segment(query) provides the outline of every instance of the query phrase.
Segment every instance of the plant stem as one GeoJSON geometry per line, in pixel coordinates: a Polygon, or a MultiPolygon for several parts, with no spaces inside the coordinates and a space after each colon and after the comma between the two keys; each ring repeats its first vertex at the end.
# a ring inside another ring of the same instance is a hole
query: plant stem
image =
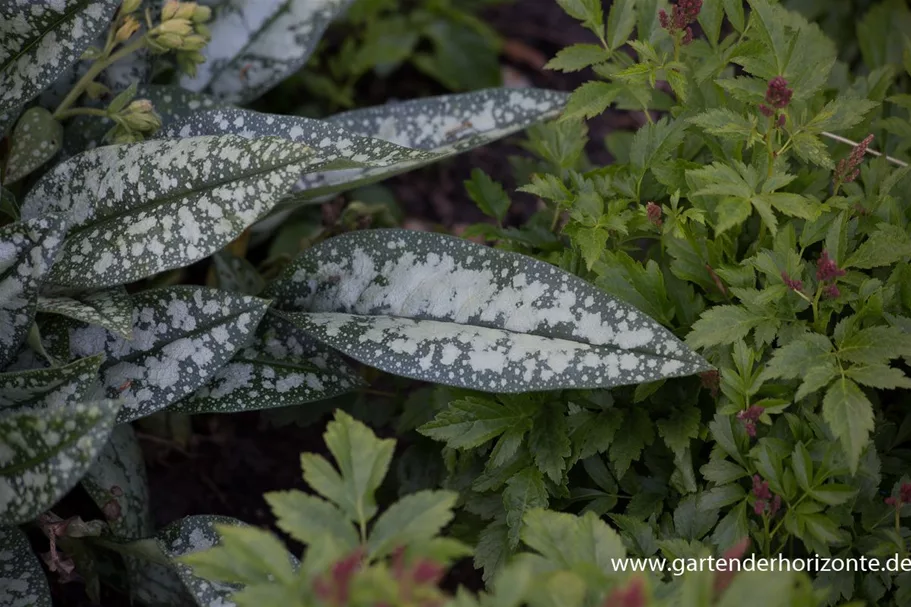
{"type": "Polygon", "coordinates": [[[62,111],[58,114],[54,114],[57,120],[63,120],[78,115],[88,115],[104,117],[108,117],[108,113],[106,110],[93,108],[81,107],[62,111]]]}
{"type": "Polygon", "coordinates": [[[65,112],[75,103],[89,85],[102,72],[109,66],[123,58],[145,47],[147,43],[145,37],[142,36],[132,43],[125,46],[115,53],[104,58],[97,60],[80,79],[56,109],[53,114],[54,118],[59,120],[65,116],[65,112]]]}

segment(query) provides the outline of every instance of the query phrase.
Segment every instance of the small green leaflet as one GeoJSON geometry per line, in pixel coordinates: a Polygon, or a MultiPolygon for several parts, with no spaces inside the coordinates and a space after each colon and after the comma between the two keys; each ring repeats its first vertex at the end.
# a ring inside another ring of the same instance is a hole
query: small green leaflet
{"type": "Polygon", "coordinates": [[[399,163],[375,169],[357,169],[305,175],[296,188],[295,198],[310,198],[364,185],[444,159],[518,132],[535,123],[556,117],[562,109],[567,97],[566,93],[537,89],[488,89],[468,93],[426,98],[351,111],[329,117],[329,122],[359,136],[381,139],[404,147],[431,153],[430,159],[399,163]]]}
{"type": "Polygon", "coordinates": [[[11,136],[11,147],[6,169],[5,184],[10,184],[26,176],[54,157],[61,148],[63,141],[63,126],[55,120],[49,111],[41,107],[36,107],[31,108],[24,113],[17,123],[11,136]]]}
{"type": "Polygon", "coordinates": [[[121,3],[117,0],[76,0],[69,2],[54,2],[41,0],[32,2],[3,3],[0,7],[0,115],[29,101],[50,85],[71,66],[107,27],[116,8],[121,3]]]}
{"type": "Polygon", "coordinates": [[[508,392],[624,385],[692,374],[709,369],[708,365],[659,324],[589,284],[549,264],[514,253],[496,250],[450,236],[402,230],[370,230],[345,234],[326,241],[302,254],[265,293],[288,318],[315,338],[367,364],[403,376],[486,391],[508,392]]]}
{"type": "Polygon", "coordinates": [[[841,443],[845,453],[852,473],[857,471],[861,455],[869,442],[871,433],[874,427],[874,413],[872,404],[860,388],[852,380],[840,378],[830,386],[824,397],[822,411],[823,417],[841,443]]]}
{"type": "Polygon", "coordinates": [[[308,147],[275,138],[249,139],[228,135],[106,146],[80,154],[58,165],[38,182],[22,204],[23,217],[39,217],[55,211],[67,213],[71,229],[62,255],[49,280],[55,284],[80,287],[101,287],[128,283],[170,269],[185,266],[220,249],[272,208],[273,204],[289,190],[298,176],[319,161],[308,147]]]}
{"type": "Polygon", "coordinates": [[[25,339],[35,313],[37,296],[42,280],[52,266],[55,257],[63,242],[64,225],[61,217],[55,215],[42,218],[28,220],[0,227],[0,369],[10,362],[25,339]]]}
{"type": "Polygon", "coordinates": [[[220,8],[209,26],[212,36],[211,42],[201,51],[208,60],[198,67],[196,76],[185,76],[180,82],[183,87],[193,91],[206,91],[219,98],[246,104],[270,89],[303,66],[315,47],[327,25],[347,6],[349,0],[257,0],[229,3],[220,8]]]}
{"type": "Polygon", "coordinates": [[[11,606],[34,607],[52,607],[52,602],[47,577],[24,532],[14,526],[0,526],[0,544],[3,548],[0,552],[0,604],[11,606]]]}
{"type": "Polygon", "coordinates": [[[191,395],[171,407],[172,411],[192,414],[212,412],[234,412],[290,406],[326,399],[351,391],[363,383],[361,379],[337,354],[315,341],[293,325],[273,315],[269,315],[261,322],[255,343],[242,349],[203,386],[191,395]]]}
{"type": "Polygon", "coordinates": [[[27,408],[57,408],[67,406],[84,400],[96,381],[98,370],[103,358],[101,355],[79,359],[65,366],[4,373],[0,373],[0,409],[27,408]]]}
{"type": "Polygon", "coordinates": [[[0,416],[0,435],[7,439],[0,450],[0,524],[19,524],[29,521],[51,507],[78,482],[107,442],[121,402],[108,400],[70,405],[62,408],[15,411],[0,416]]]}
{"type": "Polygon", "coordinates": [[[610,574],[613,570],[612,559],[622,559],[627,555],[627,551],[618,533],[604,522],[594,512],[589,512],[582,516],[539,509],[533,509],[525,515],[522,536],[523,542],[556,565],[566,568],[584,567],[598,578],[610,574]]]}
{"type": "Polygon", "coordinates": [[[132,315],[133,307],[130,297],[124,288],[117,287],[86,292],[74,292],[58,291],[38,296],[38,312],[59,315],[102,327],[127,339],[132,339],[132,315]]]}
{"type": "Polygon", "coordinates": [[[70,356],[89,356],[103,352],[107,356],[100,373],[102,386],[109,396],[120,396],[126,402],[118,418],[119,424],[152,414],[190,394],[206,383],[252,336],[267,307],[267,301],[200,287],[180,286],[142,292],[133,296],[133,340],[127,340],[100,327],[60,318],[46,329],[45,340],[68,340],[70,356]]]}

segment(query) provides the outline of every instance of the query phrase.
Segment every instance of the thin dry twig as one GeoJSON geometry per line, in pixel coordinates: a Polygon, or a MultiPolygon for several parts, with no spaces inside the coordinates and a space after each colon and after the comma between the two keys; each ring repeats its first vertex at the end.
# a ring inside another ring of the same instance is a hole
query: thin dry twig
{"type": "MultiPolygon", "coordinates": [[[[822,135],[836,141],[849,145],[856,148],[860,143],[835,134],[827,132],[821,132],[822,135]]],[[[886,155],[885,159],[889,162],[897,166],[904,167],[909,167],[908,163],[893,157],[886,155]]],[[[870,148],[867,148],[866,152],[878,157],[884,156],[882,153],[870,148]]]]}

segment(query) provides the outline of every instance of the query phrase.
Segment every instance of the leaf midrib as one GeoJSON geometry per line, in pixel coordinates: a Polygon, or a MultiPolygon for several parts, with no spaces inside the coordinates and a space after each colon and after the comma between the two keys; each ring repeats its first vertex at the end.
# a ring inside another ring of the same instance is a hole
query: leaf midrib
{"type": "Polygon", "coordinates": [[[17,61],[28,52],[36,45],[49,33],[57,29],[60,24],[72,18],[78,12],[84,9],[88,3],[88,0],[84,0],[73,6],[71,12],[64,12],[60,18],[52,23],[50,27],[41,31],[36,37],[21,49],[18,53],[13,55],[4,65],[0,66],[0,73],[6,71],[11,65],[17,61]]]}
{"type": "Polygon", "coordinates": [[[107,421],[113,421],[114,417],[114,412],[110,411],[105,411],[99,418],[92,423],[83,427],[85,431],[80,431],[79,426],[67,439],[60,442],[57,446],[41,455],[36,456],[21,463],[0,469],[0,476],[11,476],[27,470],[42,462],[50,459],[56,456],[73,445],[84,437],[89,435],[107,421]]]}

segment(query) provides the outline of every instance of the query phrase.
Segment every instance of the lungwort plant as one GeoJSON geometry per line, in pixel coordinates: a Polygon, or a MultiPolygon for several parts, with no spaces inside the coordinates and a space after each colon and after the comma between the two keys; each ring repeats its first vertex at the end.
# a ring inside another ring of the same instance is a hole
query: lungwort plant
{"type": "MultiPolygon", "coordinates": [[[[488,90],[351,111],[322,121],[252,112],[241,108],[303,65],[327,24],[345,8],[343,0],[231,2],[219,4],[107,2],[6,2],[0,5],[0,172],[3,211],[11,217],[0,229],[0,527],[4,601],[24,605],[50,605],[49,588],[25,533],[46,536],[45,566],[63,581],[80,578],[96,603],[108,583],[148,605],[223,604],[173,563],[185,547],[200,547],[212,533],[209,523],[190,519],[157,534],[152,527],[142,458],[130,423],[157,413],[232,412],[308,403],[359,389],[363,383],[350,358],[397,375],[486,392],[605,388],[697,373],[710,367],[657,321],[580,279],[543,261],[442,235],[393,230],[347,233],[303,252],[268,285],[242,254],[249,238],[260,238],[290,215],[330,195],[452,156],[559,114],[565,96],[544,90],[488,90]],[[211,279],[179,270],[214,255],[211,279]],[[90,499],[86,508],[57,503],[72,489],[90,499]]],[[[313,463],[328,483],[320,486],[358,523],[359,535],[341,525],[336,549],[361,540],[385,557],[397,542],[411,543],[391,521],[384,540],[382,516],[367,537],[364,528],[374,509],[363,498],[382,476],[391,447],[383,442],[374,455],[362,430],[352,430],[355,465],[341,461],[346,494],[323,463],[313,463]],[[364,479],[362,459],[377,456],[375,469],[364,479]]],[[[432,525],[438,530],[452,505],[450,494],[433,494],[432,525]]],[[[452,556],[463,551],[456,543],[427,544],[452,556]]]]}

